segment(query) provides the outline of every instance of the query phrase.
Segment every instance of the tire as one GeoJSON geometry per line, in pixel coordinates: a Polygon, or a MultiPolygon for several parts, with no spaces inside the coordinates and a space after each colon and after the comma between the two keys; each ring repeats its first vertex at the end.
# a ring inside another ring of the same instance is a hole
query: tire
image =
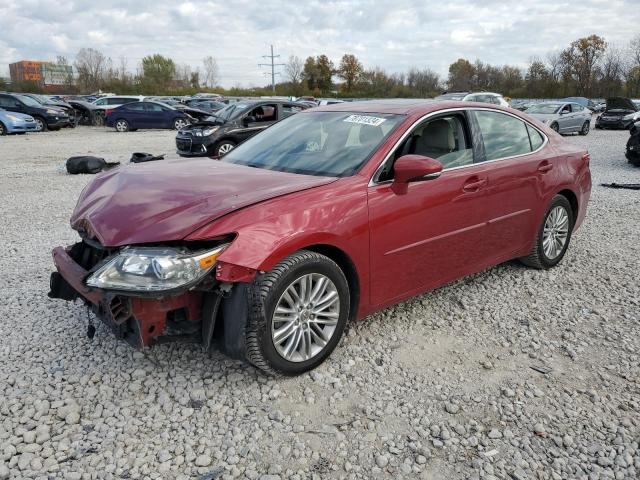
{"type": "Polygon", "coordinates": [[[234,148],[235,148],[236,144],[235,142],[228,140],[224,140],[219,143],[216,146],[214,150],[214,155],[217,156],[222,157],[234,148]]]}
{"type": "Polygon", "coordinates": [[[48,127],[46,121],[41,117],[35,116],[33,117],[36,123],[38,128],[37,131],[39,132],[43,132],[48,130],[48,127]]]}
{"type": "Polygon", "coordinates": [[[559,263],[563,258],[570,243],[573,228],[575,220],[572,208],[567,198],[561,195],[556,195],[547,209],[540,226],[532,249],[526,257],[519,258],[521,262],[530,267],[538,269],[548,269],[553,267],[559,263]],[[561,228],[556,228],[561,231],[552,236],[551,242],[553,243],[553,238],[562,236],[562,231],[565,231],[564,242],[561,248],[553,255],[549,255],[545,246],[545,229],[548,221],[553,224],[553,218],[549,218],[560,210],[566,214],[566,224],[561,228]]]}
{"type": "Polygon", "coordinates": [[[589,133],[590,127],[590,123],[589,121],[585,121],[580,131],[579,132],[580,135],[585,136],[589,133]]]}
{"type": "Polygon", "coordinates": [[[8,132],[6,127],[1,121],[0,124],[0,136],[4,136],[8,134],[8,132]]]}
{"type": "Polygon", "coordinates": [[[559,125],[555,122],[550,125],[550,128],[556,132],[557,133],[559,133],[559,125]]]}
{"type": "Polygon", "coordinates": [[[295,376],[316,368],[329,356],[339,342],[349,317],[350,303],[349,287],[346,277],[338,265],[326,256],[311,251],[301,250],[284,259],[270,271],[259,275],[248,290],[248,317],[245,332],[246,360],[264,372],[274,375],[295,376]],[[318,299],[325,298],[333,303],[318,310],[296,308],[290,301],[296,297],[289,293],[291,288],[318,309],[318,299]],[[307,291],[315,292],[316,287],[321,288],[315,299],[311,296],[305,296],[301,287],[303,283],[310,286],[307,291]],[[275,316],[276,306],[285,309],[288,304],[291,311],[275,316]],[[279,342],[273,337],[278,330],[291,333],[283,335],[279,342]],[[318,286],[324,278],[324,288],[318,286]],[[324,346],[317,343],[323,337],[324,346]],[[324,311],[315,317],[313,312],[324,311]],[[339,310],[331,312],[328,308],[339,310]],[[287,347],[291,353],[287,356],[287,347]]]}
{"type": "Polygon", "coordinates": [[[129,122],[124,119],[119,119],[114,122],[114,127],[118,132],[123,133],[129,131],[130,129],[129,122]]]}
{"type": "Polygon", "coordinates": [[[176,130],[180,130],[185,127],[190,124],[189,123],[186,119],[180,118],[176,118],[173,122],[173,129],[176,130]]]}

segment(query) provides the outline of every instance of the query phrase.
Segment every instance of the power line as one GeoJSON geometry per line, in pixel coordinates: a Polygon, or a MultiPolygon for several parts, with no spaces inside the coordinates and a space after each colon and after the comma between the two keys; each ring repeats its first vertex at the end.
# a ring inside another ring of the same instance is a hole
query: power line
{"type": "Polygon", "coordinates": [[[268,58],[271,60],[270,64],[258,64],[259,67],[265,67],[271,66],[271,79],[272,91],[275,92],[275,75],[281,72],[275,72],[275,66],[284,66],[284,63],[274,63],[275,59],[280,57],[280,55],[274,55],[273,46],[272,44],[270,47],[271,55],[263,55],[263,58],[268,58]]]}

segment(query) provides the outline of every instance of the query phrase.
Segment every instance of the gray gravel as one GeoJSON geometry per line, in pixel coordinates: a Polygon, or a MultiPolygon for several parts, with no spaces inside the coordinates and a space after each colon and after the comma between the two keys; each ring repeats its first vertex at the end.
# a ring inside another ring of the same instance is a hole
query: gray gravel
{"type": "Polygon", "coordinates": [[[628,132],[593,131],[587,136],[567,139],[590,149],[594,188],[587,218],[560,266],[547,272],[529,270],[512,261],[378,313],[352,327],[330,359],[314,372],[295,379],[268,379],[254,369],[215,353],[206,358],[195,346],[169,345],[156,348],[145,355],[119,343],[101,326],[92,342],[85,335],[86,313],[81,306],[47,299],[51,247],[76,241],[67,223],[76,198],[91,176],[67,176],[59,170],[67,156],[92,152],[113,160],[126,160],[132,151],[173,152],[173,131],[120,133],[87,127],[53,133],[0,138],[0,200],[3,207],[0,267],[0,478],[108,478],[197,478],[304,479],[308,478],[541,479],[637,479],[640,474],[640,287],[637,279],[640,266],[640,192],[599,188],[599,182],[640,182],[640,170],[628,166],[622,153],[628,132]]]}

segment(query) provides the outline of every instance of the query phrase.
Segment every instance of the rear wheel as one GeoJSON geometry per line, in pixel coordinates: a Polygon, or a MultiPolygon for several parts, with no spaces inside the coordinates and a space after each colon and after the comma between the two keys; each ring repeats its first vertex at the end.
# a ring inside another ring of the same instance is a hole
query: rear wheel
{"type": "Polygon", "coordinates": [[[540,228],[537,234],[533,248],[527,256],[520,259],[525,265],[540,269],[548,269],[558,264],[564,256],[569,245],[574,223],[574,215],[571,205],[565,196],[560,195],[556,195],[553,199],[545,215],[540,228]]]}
{"type": "Polygon", "coordinates": [[[590,127],[590,123],[589,121],[585,121],[583,125],[581,130],[580,130],[579,134],[585,136],[589,133],[590,127]]]}
{"type": "Polygon", "coordinates": [[[129,131],[130,127],[128,122],[126,120],[122,119],[118,119],[115,123],[115,129],[119,132],[125,132],[129,131]]]}
{"type": "Polygon", "coordinates": [[[337,264],[327,257],[314,252],[302,250],[284,259],[270,271],[256,278],[249,292],[249,316],[245,336],[247,360],[255,366],[268,373],[292,376],[301,374],[320,365],[336,347],[344,330],[349,315],[350,305],[349,287],[345,275],[337,264]]]}
{"type": "Polygon", "coordinates": [[[217,145],[215,149],[214,154],[221,157],[223,156],[232,150],[237,145],[233,142],[228,140],[224,140],[217,145]]]}
{"type": "Polygon", "coordinates": [[[1,121],[0,124],[0,136],[8,135],[7,134],[8,132],[6,127],[1,121]]]}
{"type": "Polygon", "coordinates": [[[174,120],[173,125],[174,129],[176,130],[180,130],[186,127],[189,123],[188,121],[182,118],[178,118],[174,120]]]}

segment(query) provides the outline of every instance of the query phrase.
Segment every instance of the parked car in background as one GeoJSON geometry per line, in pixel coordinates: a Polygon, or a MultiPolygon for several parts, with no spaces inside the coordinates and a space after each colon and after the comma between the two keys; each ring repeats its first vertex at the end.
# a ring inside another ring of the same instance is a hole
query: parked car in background
{"type": "Polygon", "coordinates": [[[484,103],[488,103],[498,105],[505,107],[509,107],[509,104],[504,98],[501,94],[489,92],[478,92],[466,95],[463,99],[463,101],[468,101],[484,103]]]}
{"type": "Polygon", "coordinates": [[[97,126],[104,125],[105,110],[89,102],[75,99],[68,99],[67,102],[74,108],[75,112],[76,123],[80,125],[97,126]]]}
{"type": "Polygon", "coordinates": [[[23,94],[37,101],[41,104],[46,107],[50,107],[59,109],[63,111],[67,114],[69,118],[69,122],[67,127],[75,128],[77,125],[76,112],[74,108],[67,102],[63,100],[43,95],[34,94],[28,93],[23,94]]]}
{"type": "Polygon", "coordinates": [[[202,98],[193,98],[185,101],[184,104],[190,107],[210,112],[211,113],[216,112],[226,107],[228,105],[219,101],[210,99],[202,98]]]}
{"type": "Polygon", "coordinates": [[[571,103],[576,103],[585,107],[589,109],[590,111],[595,112],[596,110],[596,103],[589,99],[585,97],[567,97],[559,100],[560,102],[571,103]]]}
{"type": "Polygon", "coordinates": [[[189,341],[209,349],[215,341],[229,356],[244,360],[267,372],[295,376],[319,366],[337,346],[347,323],[452,281],[517,257],[532,268],[550,269],[563,260],[573,234],[584,221],[591,189],[588,152],[523,114],[493,105],[481,107],[470,103],[392,100],[347,103],[313,109],[288,117],[242,144],[219,160],[169,160],[117,168],[101,174],[83,190],[69,223],[80,235],[78,243],[52,251],[56,270],[51,276],[49,297],[83,301],[121,338],[139,348],[175,341],[189,341]]]}
{"type": "Polygon", "coordinates": [[[58,130],[63,127],[68,126],[70,121],[69,116],[60,108],[46,106],[26,95],[5,93],[0,93],[0,108],[8,111],[26,114],[34,118],[39,131],[54,130],[58,130]]]}
{"type": "Polygon", "coordinates": [[[544,102],[535,104],[526,109],[525,113],[547,124],[552,129],[557,132],[562,134],[573,133],[578,133],[585,136],[589,133],[591,120],[591,111],[587,108],[577,103],[557,102],[544,102]]]}
{"type": "Polygon", "coordinates": [[[9,134],[23,134],[29,132],[34,132],[38,131],[38,126],[33,117],[32,116],[20,113],[7,111],[0,108],[0,137],[9,134]]]}
{"type": "Polygon", "coordinates": [[[471,93],[472,92],[465,91],[462,91],[458,92],[444,92],[440,95],[434,98],[434,100],[438,100],[441,101],[445,100],[454,101],[462,101],[465,97],[471,93]]]}
{"type": "Polygon", "coordinates": [[[138,129],[174,129],[178,130],[187,126],[194,119],[186,114],[167,105],[156,102],[144,101],[139,102],[131,102],[116,108],[112,109],[106,111],[106,126],[115,128],[119,132],[134,131],[138,129]]]}
{"type": "Polygon", "coordinates": [[[606,109],[596,119],[595,127],[598,129],[628,129],[633,125],[638,109],[631,99],[624,97],[614,97],[606,99],[606,109]]]}
{"type": "Polygon", "coordinates": [[[145,96],[108,96],[97,99],[93,103],[94,105],[104,110],[113,109],[125,104],[135,102],[139,102],[145,100],[145,96]]]}
{"type": "Polygon", "coordinates": [[[177,153],[182,156],[221,156],[227,153],[244,141],[264,129],[282,119],[304,110],[307,107],[299,103],[279,100],[259,100],[249,102],[233,103],[218,111],[211,121],[200,122],[192,124],[178,131],[176,139],[177,153]]]}

